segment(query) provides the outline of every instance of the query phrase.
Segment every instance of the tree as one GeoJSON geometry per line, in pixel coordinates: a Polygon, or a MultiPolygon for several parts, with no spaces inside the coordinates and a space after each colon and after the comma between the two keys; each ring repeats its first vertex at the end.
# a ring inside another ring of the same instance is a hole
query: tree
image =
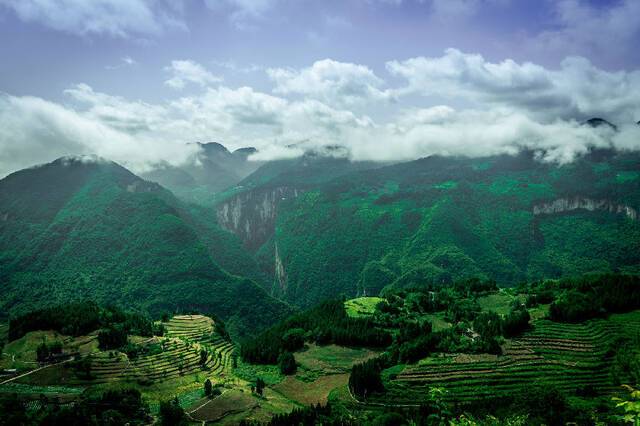
{"type": "Polygon", "coordinates": [[[160,403],[160,411],[161,425],[166,426],[181,426],[187,424],[185,415],[184,410],[180,406],[177,397],[172,400],[168,401],[164,401],[160,403]]]}
{"type": "Polygon", "coordinates": [[[291,375],[295,373],[297,369],[297,366],[294,355],[290,352],[283,352],[279,357],[278,362],[279,368],[281,373],[287,375],[291,375]]]}
{"type": "Polygon", "coordinates": [[[512,309],[510,313],[507,315],[503,321],[502,326],[503,335],[506,337],[513,337],[523,332],[529,327],[530,315],[528,311],[525,306],[521,305],[512,309]]]}
{"type": "Polygon", "coordinates": [[[37,359],[38,362],[42,362],[46,361],[49,356],[50,353],[48,345],[44,341],[37,347],[36,351],[37,359]]]}
{"type": "Polygon", "coordinates": [[[349,389],[357,396],[366,399],[371,393],[383,391],[384,389],[380,374],[381,368],[380,362],[376,359],[372,359],[360,364],[353,365],[349,381],[349,389]]]}
{"type": "Polygon", "coordinates": [[[211,381],[207,378],[205,382],[204,383],[204,392],[207,397],[211,398],[213,389],[211,381]]]}
{"type": "Polygon", "coordinates": [[[625,414],[616,417],[626,423],[630,423],[634,425],[640,424],[640,391],[628,385],[622,385],[628,391],[629,395],[624,399],[616,397],[612,398],[616,404],[616,408],[621,409],[625,414]]]}
{"type": "Polygon", "coordinates": [[[258,377],[256,380],[255,390],[257,394],[262,395],[263,393],[263,389],[265,388],[266,384],[263,379],[258,377]]]}
{"type": "Polygon", "coordinates": [[[118,326],[115,326],[102,330],[98,333],[98,338],[99,348],[102,350],[116,349],[122,347],[127,344],[127,333],[124,327],[118,326]]]}
{"type": "Polygon", "coordinates": [[[284,348],[288,351],[294,351],[300,349],[304,346],[304,342],[305,330],[300,328],[294,328],[285,332],[282,337],[283,344],[284,348]]]}
{"type": "Polygon", "coordinates": [[[74,362],[74,367],[77,372],[82,376],[87,379],[92,379],[92,372],[91,367],[92,363],[90,354],[89,355],[79,360],[74,362]]]}
{"type": "Polygon", "coordinates": [[[208,353],[205,349],[201,349],[200,352],[200,357],[199,362],[201,366],[204,366],[206,362],[208,357],[208,353]]]}

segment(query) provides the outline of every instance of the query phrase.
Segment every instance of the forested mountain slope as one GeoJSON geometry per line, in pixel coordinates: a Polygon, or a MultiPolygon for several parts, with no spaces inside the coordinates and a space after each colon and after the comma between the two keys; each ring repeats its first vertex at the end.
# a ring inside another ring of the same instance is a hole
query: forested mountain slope
{"type": "MultiPolygon", "coordinates": [[[[255,252],[265,245],[273,236],[278,207],[284,201],[297,197],[306,190],[313,189],[337,177],[357,171],[381,167],[382,163],[368,162],[354,162],[340,155],[344,155],[337,147],[332,150],[320,152],[309,151],[299,158],[267,162],[240,182],[237,186],[226,192],[219,195],[215,207],[218,222],[220,226],[238,235],[248,249],[255,252]]],[[[273,246],[271,243],[269,253],[266,257],[271,257],[273,246]]]]}
{"type": "Polygon", "coordinates": [[[607,150],[591,152],[572,163],[561,166],[538,161],[533,153],[477,159],[430,157],[412,162],[349,174],[307,190],[281,203],[278,210],[275,237],[260,249],[275,272],[273,292],[300,306],[305,306],[336,295],[375,295],[386,286],[406,287],[431,283],[445,283],[470,276],[490,278],[504,284],[597,271],[640,272],[640,221],[640,155],[633,153],[617,153],[607,150]]]}
{"type": "Polygon", "coordinates": [[[17,172],[0,181],[0,311],[8,315],[56,302],[87,298],[103,303],[142,308],[151,312],[196,310],[213,313],[230,322],[231,328],[242,332],[268,324],[288,311],[287,307],[269,296],[250,277],[261,279],[256,263],[243,249],[235,237],[217,227],[210,211],[185,205],[158,184],[145,181],[113,162],[96,158],[68,157],[38,167],[17,172]]]}

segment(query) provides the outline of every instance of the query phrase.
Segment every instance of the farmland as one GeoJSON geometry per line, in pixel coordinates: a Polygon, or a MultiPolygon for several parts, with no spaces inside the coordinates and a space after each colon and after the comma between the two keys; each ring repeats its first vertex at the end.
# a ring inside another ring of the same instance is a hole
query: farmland
{"type": "Polygon", "coordinates": [[[505,341],[502,355],[478,354],[439,354],[423,359],[415,364],[391,369],[383,400],[395,404],[424,403],[430,388],[436,387],[445,389],[449,400],[457,402],[469,402],[486,397],[509,397],[528,384],[547,385],[571,395],[587,390],[595,394],[606,395],[619,391],[619,384],[632,379],[628,376],[612,377],[613,357],[621,338],[636,338],[640,332],[640,310],[625,314],[617,314],[608,319],[598,319],[578,324],[560,324],[545,320],[534,321],[532,330],[519,337],[505,341]]]}

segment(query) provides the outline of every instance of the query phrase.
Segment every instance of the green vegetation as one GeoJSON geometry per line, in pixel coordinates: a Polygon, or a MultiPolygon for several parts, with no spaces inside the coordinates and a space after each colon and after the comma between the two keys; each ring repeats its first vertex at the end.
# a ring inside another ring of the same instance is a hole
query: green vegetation
{"type": "Polygon", "coordinates": [[[376,307],[379,303],[384,301],[384,299],[379,297],[362,297],[358,298],[352,299],[345,301],[345,307],[349,316],[354,317],[366,317],[374,314],[376,310],[376,307]]]}
{"type": "MultiPolygon", "coordinates": [[[[640,273],[640,223],[634,215],[627,216],[625,209],[640,211],[640,181],[637,177],[638,153],[587,155],[571,164],[560,166],[538,162],[530,152],[518,155],[475,159],[431,157],[408,163],[348,174],[311,188],[297,198],[281,203],[274,236],[266,245],[277,245],[287,280],[283,298],[298,306],[307,307],[338,294],[377,296],[384,287],[402,288],[454,282],[472,276],[494,279],[503,285],[596,272],[617,272],[640,273]],[[593,211],[578,209],[548,214],[540,206],[559,200],[577,200],[591,200],[593,211]]],[[[288,185],[295,185],[294,177],[290,175],[288,185]]]]}
{"type": "MultiPolygon", "coordinates": [[[[260,279],[257,264],[232,235],[216,227],[206,215],[206,210],[185,205],[159,185],[144,181],[118,165],[106,161],[90,163],[72,159],[61,159],[46,165],[14,173],[0,181],[0,203],[5,220],[0,221],[0,274],[3,278],[3,291],[0,300],[0,312],[6,315],[18,315],[38,308],[87,299],[101,303],[133,308],[158,317],[162,312],[195,311],[218,315],[228,321],[231,333],[242,334],[269,325],[290,311],[287,307],[269,296],[255,281],[229,274],[224,268],[260,279]]],[[[83,332],[70,330],[69,334],[83,332]]]]}
{"type": "Polygon", "coordinates": [[[254,338],[244,340],[241,345],[241,355],[244,360],[255,363],[275,364],[282,352],[300,350],[306,341],[310,341],[320,344],[336,343],[341,345],[383,347],[391,343],[391,336],[385,331],[374,326],[371,321],[361,318],[353,318],[347,315],[343,301],[335,300],[321,303],[316,307],[295,315],[282,322],[275,325],[254,338]]]}
{"type": "Polygon", "coordinates": [[[179,426],[187,424],[187,420],[183,409],[180,405],[177,397],[172,400],[161,402],[160,407],[160,411],[161,425],[166,426],[179,426]]]}
{"type": "Polygon", "coordinates": [[[88,392],[80,397],[73,406],[67,405],[60,406],[53,401],[44,397],[35,404],[26,404],[14,395],[0,395],[0,410],[2,417],[0,424],[5,425],[29,425],[33,424],[54,425],[114,425],[119,424],[142,425],[146,424],[150,421],[149,410],[138,389],[111,389],[100,393],[88,392]]]}

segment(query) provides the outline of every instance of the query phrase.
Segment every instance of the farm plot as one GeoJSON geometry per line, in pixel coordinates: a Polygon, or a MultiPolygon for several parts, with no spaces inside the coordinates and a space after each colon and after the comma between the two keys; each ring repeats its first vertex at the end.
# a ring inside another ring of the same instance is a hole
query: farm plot
{"type": "Polygon", "coordinates": [[[148,339],[144,345],[155,345],[156,349],[153,353],[141,355],[131,360],[127,355],[116,351],[102,352],[90,358],[90,366],[83,374],[79,374],[74,384],[81,385],[111,382],[121,380],[149,383],[174,379],[206,369],[210,375],[218,375],[230,369],[232,356],[234,349],[233,344],[219,336],[215,331],[215,324],[210,318],[199,315],[186,315],[173,317],[167,324],[167,337],[148,339]],[[207,356],[203,363],[200,354],[202,350],[206,350],[207,356]]]}
{"type": "Polygon", "coordinates": [[[640,314],[636,312],[613,316],[606,320],[594,320],[581,324],[570,324],[556,323],[546,320],[536,321],[534,329],[521,337],[507,341],[503,346],[503,356],[479,355],[454,355],[431,357],[416,365],[408,366],[397,374],[390,374],[384,399],[396,403],[421,403],[427,398],[429,388],[438,387],[446,389],[451,400],[463,402],[485,397],[496,397],[512,395],[524,386],[535,384],[551,385],[555,388],[569,393],[587,387],[600,394],[612,393],[618,389],[613,382],[610,372],[617,339],[623,336],[637,335],[640,330],[640,314]]]}

